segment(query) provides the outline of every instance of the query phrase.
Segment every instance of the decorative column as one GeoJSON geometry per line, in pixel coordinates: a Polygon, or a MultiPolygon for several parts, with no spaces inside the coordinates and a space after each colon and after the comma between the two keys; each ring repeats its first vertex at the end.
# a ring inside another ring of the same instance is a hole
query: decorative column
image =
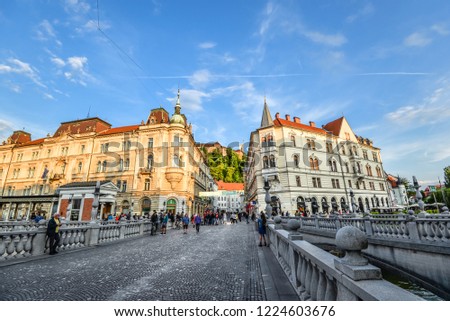
{"type": "Polygon", "coordinates": [[[421,193],[419,190],[420,186],[415,176],[413,176],[413,183],[414,187],[416,190],[416,198],[418,201],[418,203],[420,210],[418,217],[421,218],[425,217],[427,214],[424,210],[424,202],[422,201],[422,197],[423,198],[421,193]]]}
{"type": "Polygon", "coordinates": [[[99,204],[100,185],[100,181],[98,181],[97,180],[96,185],[94,192],[94,199],[92,204],[91,217],[91,222],[95,222],[96,220],[99,204]]]}

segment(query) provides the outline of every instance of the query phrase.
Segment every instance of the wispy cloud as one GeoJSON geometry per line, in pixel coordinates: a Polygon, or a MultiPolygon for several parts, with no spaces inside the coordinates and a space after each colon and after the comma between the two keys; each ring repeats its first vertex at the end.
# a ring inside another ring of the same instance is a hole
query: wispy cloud
{"type": "Polygon", "coordinates": [[[85,14],[89,12],[91,8],[89,4],[85,1],[81,0],[65,0],[64,7],[64,8],[68,13],[85,14]]]}
{"type": "Polygon", "coordinates": [[[204,49],[211,49],[217,46],[218,45],[214,42],[203,42],[198,45],[199,48],[204,49]]]}
{"type": "Polygon", "coordinates": [[[46,86],[42,83],[38,74],[38,70],[27,63],[15,58],[11,58],[7,60],[10,64],[0,64],[0,73],[9,74],[7,73],[22,75],[33,81],[37,85],[41,87],[46,88],[46,86]]]}
{"type": "Polygon", "coordinates": [[[50,59],[54,65],[58,68],[59,72],[63,74],[65,78],[72,82],[77,83],[83,86],[87,86],[87,81],[93,81],[94,77],[88,73],[88,58],[84,56],[74,56],[70,57],[65,60],[54,55],[50,59]]]}
{"type": "Polygon", "coordinates": [[[431,30],[437,33],[442,36],[446,36],[450,34],[450,31],[448,25],[444,23],[438,23],[431,26],[430,29],[431,30]]]}
{"type": "Polygon", "coordinates": [[[37,27],[35,33],[36,35],[36,39],[40,41],[49,41],[53,40],[58,46],[62,46],[62,42],[58,39],[56,32],[52,24],[47,20],[43,20],[37,27]]]}
{"type": "MultiPolygon", "coordinates": [[[[212,96],[206,92],[194,89],[182,89],[180,95],[180,101],[183,113],[183,109],[190,112],[200,112],[204,110],[203,104],[205,100],[209,99],[212,96]]],[[[175,97],[165,98],[174,106],[176,102],[176,96],[175,97]]]]}
{"type": "Polygon", "coordinates": [[[346,37],[340,33],[336,34],[326,34],[316,31],[310,31],[306,30],[302,32],[302,34],[313,42],[329,46],[338,47],[346,43],[347,41],[346,37]]]}
{"type": "Polygon", "coordinates": [[[346,22],[351,23],[366,16],[370,15],[376,10],[371,2],[367,3],[360,9],[355,13],[351,15],[346,18],[346,22]]]}
{"type": "Polygon", "coordinates": [[[445,78],[439,81],[439,85],[431,94],[423,99],[422,103],[403,106],[392,112],[386,114],[386,118],[390,121],[398,124],[407,125],[414,125],[415,127],[435,124],[450,119],[450,79],[445,78]]]}
{"type": "Polygon", "coordinates": [[[403,42],[405,46],[416,47],[424,47],[428,45],[432,42],[432,38],[431,38],[424,33],[422,32],[414,32],[405,38],[403,42]]]}
{"type": "Polygon", "coordinates": [[[211,74],[209,70],[203,69],[204,70],[199,70],[195,72],[194,73],[189,79],[190,84],[195,88],[196,87],[204,87],[210,83],[211,79],[211,74]]]}

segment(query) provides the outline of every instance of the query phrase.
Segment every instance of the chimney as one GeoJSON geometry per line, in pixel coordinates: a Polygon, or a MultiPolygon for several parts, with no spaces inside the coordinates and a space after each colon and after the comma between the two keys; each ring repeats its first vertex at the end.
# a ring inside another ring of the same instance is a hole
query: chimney
{"type": "Polygon", "coordinates": [[[291,121],[290,115],[286,114],[286,119],[287,121],[291,121]]]}
{"type": "Polygon", "coordinates": [[[279,118],[280,115],[278,111],[275,115],[275,118],[278,119],[279,119],[279,118]]]}
{"type": "Polygon", "coordinates": [[[316,127],[316,126],[315,122],[311,121],[309,123],[311,128],[312,127],[316,127]]]}
{"type": "Polygon", "coordinates": [[[294,117],[294,122],[300,124],[301,122],[300,118],[298,117],[294,117]]]}

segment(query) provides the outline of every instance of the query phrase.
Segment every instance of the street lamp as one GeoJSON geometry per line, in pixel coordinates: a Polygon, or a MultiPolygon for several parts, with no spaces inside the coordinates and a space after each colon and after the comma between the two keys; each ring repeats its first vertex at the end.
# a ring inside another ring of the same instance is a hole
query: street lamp
{"type": "Polygon", "coordinates": [[[72,195],[71,195],[68,200],[68,205],[66,211],[66,220],[71,220],[71,216],[72,202],[72,195]]]}

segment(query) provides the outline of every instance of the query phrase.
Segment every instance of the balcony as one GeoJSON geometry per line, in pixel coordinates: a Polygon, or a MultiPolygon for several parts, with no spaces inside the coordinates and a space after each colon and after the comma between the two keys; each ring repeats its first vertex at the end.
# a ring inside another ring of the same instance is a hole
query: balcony
{"type": "Polygon", "coordinates": [[[182,180],[185,173],[184,169],[176,167],[168,167],[166,170],[165,176],[167,181],[169,182],[173,190],[175,188],[176,184],[177,184],[182,180]]]}
{"type": "Polygon", "coordinates": [[[48,180],[53,181],[58,181],[64,179],[65,175],[64,177],[64,174],[55,174],[48,180]]]}
{"type": "Polygon", "coordinates": [[[151,177],[154,171],[154,168],[140,168],[139,171],[139,175],[142,176],[147,176],[151,177]]]}

